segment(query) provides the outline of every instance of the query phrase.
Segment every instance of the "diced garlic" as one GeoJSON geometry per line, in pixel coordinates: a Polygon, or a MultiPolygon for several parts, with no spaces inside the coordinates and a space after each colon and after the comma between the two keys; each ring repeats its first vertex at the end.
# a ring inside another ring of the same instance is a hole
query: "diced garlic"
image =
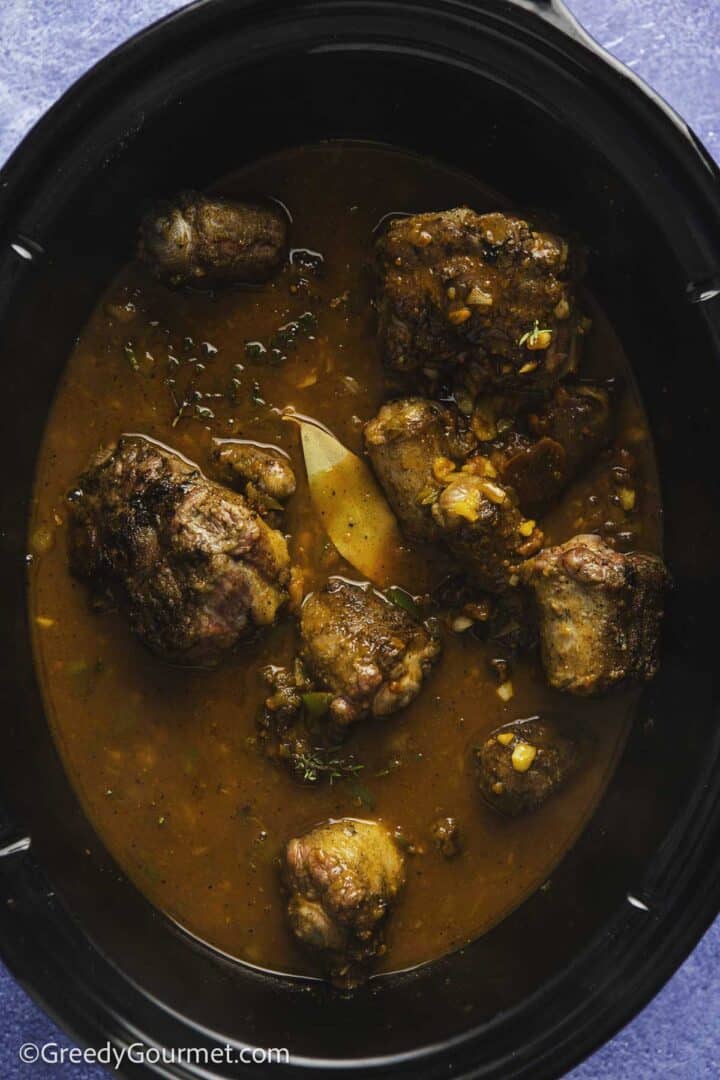
{"type": "Polygon", "coordinates": [[[477,286],[473,286],[466,298],[466,303],[470,306],[489,307],[493,305],[493,298],[491,294],[484,291],[477,286]]]}

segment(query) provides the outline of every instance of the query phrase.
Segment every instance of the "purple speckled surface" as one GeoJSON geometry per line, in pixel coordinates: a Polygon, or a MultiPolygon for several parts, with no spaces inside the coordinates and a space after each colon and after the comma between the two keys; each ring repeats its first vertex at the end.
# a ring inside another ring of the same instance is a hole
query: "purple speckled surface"
{"type": "MultiPolygon", "coordinates": [[[[123,40],[161,16],[183,6],[179,0],[0,0],[0,162],[5,159],[36,119],[92,64],[123,40]]],[[[720,0],[570,0],[569,6],[594,37],[654,87],[681,113],[716,157],[720,160],[720,0]]],[[[693,954],[649,1006],[615,1038],[571,1073],[572,1080],[612,1078],[692,1080],[720,1075],[720,921],[711,928],[693,954]]],[[[107,1074],[95,1065],[20,1064],[17,1051],[22,1043],[57,1043],[58,1047],[73,1046],[0,965],[0,1079],[11,1080],[24,1075],[39,1080],[60,1075],[70,1080],[99,1080],[107,1074]]]]}

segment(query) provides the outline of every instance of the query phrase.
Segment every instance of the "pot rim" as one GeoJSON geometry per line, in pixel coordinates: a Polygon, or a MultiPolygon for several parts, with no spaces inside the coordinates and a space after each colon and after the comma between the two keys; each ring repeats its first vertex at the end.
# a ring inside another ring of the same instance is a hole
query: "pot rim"
{"type": "MultiPolygon", "coordinates": [[[[689,953],[720,909],[720,805],[714,805],[708,777],[699,777],[694,796],[675,828],[693,838],[687,849],[683,888],[660,915],[637,908],[619,912],[612,925],[626,933],[628,916],[636,927],[633,945],[602,986],[594,986],[575,1008],[525,1046],[519,1068],[508,1059],[492,1062],[492,1073],[472,1064],[472,1055],[458,1062],[459,1076],[494,1075],[504,1064],[504,1075],[550,1076],[571,1067],[611,1037],[651,999],[689,953]],[[622,995],[610,992],[615,981],[626,980],[622,995]],[[673,934],[661,929],[673,918],[673,934]]],[[[559,0],[515,0],[511,6],[491,0],[358,0],[354,2],[315,0],[314,9],[346,8],[381,15],[383,10],[433,12],[437,17],[489,19],[503,28],[513,27],[582,62],[608,94],[622,95],[624,108],[678,161],[707,228],[707,243],[699,254],[700,271],[692,283],[700,295],[704,286],[720,279],[720,170],[688,126],[662,98],[591,39],[559,0]]],[[[65,151],[68,139],[82,141],[84,128],[102,100],[120,93],[123,85],[170,38],[178,42],[200,32],[212,34],[224,20],[308,6],[310,0],[269,0],[197,0],[139,31],[94,65],[40,118],[0,170],[0,220],[6,225],[22,218],[22,206],[32,200],[34,187],[65,151]]],[[[83,1043],[120,1035],[121,1018],[100,998],[92,994],[93,1009],[72,1001],[59,984],[48,990],[40,956],[8,939],[11,927],[0,912],[0,952],[15,977],[56,1021],[83,1043]]],[[[365,1061],[294,1057],[294,1065],[321,1070],[374,1070],[418,1062],[438,1054],[451,1055],[461,1046],[470,1051],[481,1035],[509,1021],[515,1008],[440,1045],[365,1061]]],[[[588,961],[588,955],[606,946],[595,940],[562,972],[521,1003],[523,1007],[588,961]]],[[[702,303],[702,312],[720,349],[720,313],[715,305],[702,303]]],[[[193,1075],[174,1069],[161,1075],[193,1075]]],[[[662,857],[656,875],[662,879],[662,857]]],[[[717,744],[709,771],[720,749],[717,744]]]]}

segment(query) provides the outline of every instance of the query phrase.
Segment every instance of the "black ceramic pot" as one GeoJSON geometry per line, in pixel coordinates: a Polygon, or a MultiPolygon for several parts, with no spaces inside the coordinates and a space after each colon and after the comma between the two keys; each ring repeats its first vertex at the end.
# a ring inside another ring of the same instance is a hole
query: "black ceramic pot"
{"type": "MultiPolygon", "coordinates": [[[[290,1048],[295,1070],[417,1077],[556,1076],[608,1037],[657,991],[717,914],[720,896],[720,740],[715,685],[720,515],[716,449],[720,372],[720,191],[715,167],[680,120],[581,33],[561,6],[538,0],[277,0],[204,0],[139,35],[92,70],[40,122],[0,173],[0,353],[2,368],[2,458],[5,462],[0,529],[3,754],[0,760],[0,951],[13,972],[70,1031],[85,1042],[209,1047],[226,1042],[290,1048]],[[590,282],[621,334],[640,383],[657,443],[665,503],[666,555],[674,577],[661,674],[647,694],[623,761],[594,819],[545,892],[535,895],[496,929],[461,952],[402,976],[377,978],[349,1000],[318,984],[266,976],[215,955],[154,910],[124,877],[92,831],[64,774],[46,724],[33,667],[26,612],[26,523],[36,453],[54,388],[75,338],[100,290],[125,257],[141,203],[181,183],[199,186],[257,156],[289,145],[337,136],[377,140],[417,150],[474,173],[518,202],[555,210],[592,248],[590,282]]],[[[241,1075],[243,1067],[215,1066],[201,1074],[241,1075]]],[[[162,1069],[167,1075],[201,1075],[189,1066],[162,1069]]]]}

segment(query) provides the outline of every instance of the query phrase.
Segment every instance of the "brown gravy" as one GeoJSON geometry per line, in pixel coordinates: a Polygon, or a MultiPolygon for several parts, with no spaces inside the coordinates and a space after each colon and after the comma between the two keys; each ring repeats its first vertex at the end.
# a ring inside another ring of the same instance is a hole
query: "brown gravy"
{"type": "MultiPolygon", "coordinates": [[[[217,186],[226,194],[267,193],[282,201],[293,216],[291,264],[264,289],[231,288],[221,292],[170,291],[150,280],[136,263],[125,267],[100,299],[70,358],[49,419],[39,463],[31,535],[31,611],[35,622],[37,662],[51,724],[70,777],[94,826],[121,866],[150,900],[194,935],[240,960],[280,971],[310,973],[313,969],[287,931],[278,879],[278,856],[288,838],[328,817],[376,817],[401,828],[424,852],[407,858],[408,883],[388,930],[387,970],[403,969],[442,955],[483,933],[546,881],[587,821],[609,780],[635,706],[631,692],[585,702],[548,690],[534,658],[521,660],[513,676],[514,698],[503,704],[487,665],[488,647],[469,635],[447,633],[444,656],[418,699],[398,716],[359,725],[348,746],[366,765],[358,777],[315,788],[302,786],[260,755],[254,743],[256,713],[266,693],[258,672],[265,663],[289,663],[295,643],[295,621],[290,617],[213,672],[176,670],[162,664],[132,638],[121,616],[90,613],[86,593],[67,573],[65,496],[97,447],[127,432],[141,432],[181,452],[210,474],[212,438],[246,438],[283,447],[291,456],[300,485],[285,518],[294,560],[304,566],[308,590],[335,573],[359,577],[330,550],[307,493],[297,428],[278,414],[287,405],[322,422],[354,452],[361,451],[361,423],[374,415],[386,392],[375,342],[368,274],[373,228],[388,212],[433,209],[466,203],[481,211],[504,203],[474,179],[409,154],[369,145],[333,143],[284,152],[243,169],[217,186]],[[470,748],[499,723],[537,714],[575,718],[589,730],[595,745],[592,761],[539,811],[520,820],[502,820],[479,801],[469,761],[470,748]],[[463,854],[449,862],[434,849],[427,828],[440,813],[460,820],[463,854]]],[[[628,383],[620,409],[619,434],[640,458],[642,481],[633,525],[640,548],[660,549],[657,487],[649,436],[625,355],[602,313],[588,297],[593,322],[583,374],[624,376],[628,383]]],[[[581,531],[584,505],[593,487],[593,470],[579,480],[543,524],[550,543],[581,531]]],[[[436,572],[422,551],[398,562],[398,583],[417,593],[436,572]]]]}

